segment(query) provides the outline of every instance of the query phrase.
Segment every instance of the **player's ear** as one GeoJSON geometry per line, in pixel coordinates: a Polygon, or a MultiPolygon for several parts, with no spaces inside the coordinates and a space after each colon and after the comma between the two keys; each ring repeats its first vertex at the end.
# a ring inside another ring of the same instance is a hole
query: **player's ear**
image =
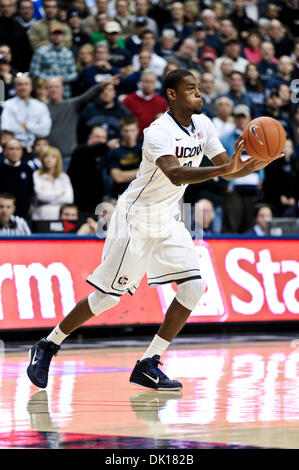
{"type": "Polygon", "coordinates": [[[166,90],[166,94],[168,101],[175,101],[176,95],[176,91],[174,89],[168,88],[166,90]]]}

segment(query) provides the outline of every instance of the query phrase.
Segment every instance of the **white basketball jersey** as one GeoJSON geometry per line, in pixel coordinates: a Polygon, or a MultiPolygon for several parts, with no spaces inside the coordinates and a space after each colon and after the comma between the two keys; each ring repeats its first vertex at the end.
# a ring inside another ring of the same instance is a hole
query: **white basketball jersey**
{"type": "Polygon", "coordinates": [[[175,155],[179,160],[180,164],[195,167],[199,167],[204,155],[211,159],[218,154],[225,151],[218,137],[215,127],[210,119],[202,114],[192,116],[191,132],[179,124],[168,111],[144,130],[144,139],[142,160],[136,178],[131,183],[125,192],[120,196],[118,206],[122,206],[126,210],[127,219],[133,221],[137,219],[143,224],[161,228],[161,224],[170,223],[172,218],[179,213],[179,202],[185,191],[187,185],[174,185],[155,163],[160,156],[175,155]]]}

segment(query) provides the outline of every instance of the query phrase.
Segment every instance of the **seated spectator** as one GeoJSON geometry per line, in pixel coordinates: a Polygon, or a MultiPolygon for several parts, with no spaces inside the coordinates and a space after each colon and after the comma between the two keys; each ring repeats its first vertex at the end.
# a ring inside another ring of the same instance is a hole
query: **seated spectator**
{"type": "MultiPolygon", "coordinates": [[[[142,45],[141,46],[142,49],[145,48],[151,52],[151,60],[149,68],[158,76],[162,76],[162,75],[167,64],[167,61],[162,57],[155,53],[155,49],[156,39],[154,35],[150,30],[147,29],[142,32],[140,36],[142,45]]],[[[134,71],[138,71],[140,67],[139,58],[138,54],[135,54],[132,59],[132,64],[134,71]]]]}
{"type": "Polygon", "coordinates": [[[135,92],[128,95],[126,97],[122,102],[139,121],[139,136],[143,137],[143,130],[150,125],[155,118],[157,114],[165,112],[168,108],[166,100],[155,92],[157,77],[152,71],[144,71],[141,77],[141,82],[140,89],[135,92]]]}
{"type": "Polygon", "coordinates": [[[292,118],[293,128],[294,142],[296,142],[296,155],[299,155],[299,107],[297,104],[297,106],[293,112],[292,114],[293,120],[292,118]]]}
{"type": "Polygon", "coordinates": [[[225,8],[224,4],[220,1],[217,1],[217,0],[213,2],[212,9],[216,16],[216,20],[218,24],[225,18],[225,8]]]}
{"type": "Polygon", "coordinates": [[[33,78],[44,78],[48,79],[52,77],[59,76],[64,79],[64,98],[67,98],[71,96],[71,89],[70,85],[77,77],[77,73],[73,53],[63,45],[63,39],[64,29],[58,24],[53,23],[49,28],[49,44],[37,48],[33,56],[30,66],[30,72],[33,78]]]}
{"type": "Polygon", "coordinates": [[[158,26],[160,32],[161,32],[165,25],[169,23],[171,20],[171,13],[169,8],[169,4],[170,4],[169,0],[161,0],[157,3],[155,3],[151,2],[151,5],[149,9],[148,14],[151,18],[155,20],[158,26]]]}
{"type": "Polygon", "coordinates": [[[133,116],[126,116],[121,123],[121,142],[119,148],[113,149],[107,153],[106,164],[114,183],[112,190],[112,197],[116,198],[126,190],[132,180],[135,179],[142,157],[142,146],[137,141],[139,131],[138,120],[133,116]]]}
{"type": "Polygon", "coordinates": [[[240,38],[244,40],[247,36],[249,30],[254,28],[255,27],[255,23],[247,16],[245,8],[245,0],[233,0],[233,10],[229,18],[238,29],[240,34],[240,38]]]}
{"type": "MultiPolygon", "coordinates": [[[[299,69],[299,38],[295,40],[294,45],[293,51],[291,55],[291,58],[293,62],[294,66],[294,73],[296,77],[298,77],[299,69]]],[[[1,46],[0,48],[0,54],[1,52],[1,46]]]]}
{"type": "Polygon", "coordinates": [[[261,52],[260,47],[261,49],[261,38],[258,32],[254,30],[250,32],[249,33],[246,39],[246,45],[244,48],[244,55],[247,60],[251,63],[255,63],[256,64],[262,60],[261,52]]]}
{"type": "Polygon", "coordinates": [[[278,73],[277,59],[275,57],[275,52],[273,44],[269,41],[264,41],[261,45],[261,56],[262,58],[260,62],[258,62],[258,68],[260,75],[261,80],[263,85],[264,85],[271,79],[275,78],[278,73]]]}
{"type": "Polygon", "coordinates": [[[148,30],[147,26],[148,24],[148,19],[138,18],[135,20],[134,29],[134,33],[125,40],[125,47],[129,52],[132,56],[139,53],[140,49],[143,47],[142,40],[142,35],[143,31],[148,30]]]}
{"type": "Polygon", "coordinates": [[[214,77],[214,67],[216,56],[214,53],[213,53],[208,52],[204,53],[202,57],[201,62],[203,73],[211,73],[214,77]]]}
{"type": "Polygon", "coordinates": [[[110,60],[111,65],[121,69],[127,66],[131,63],[131,55],[126,49],[119,47],[118,42],[121,32],[121,27],[119,23],[115,21],[110,21],[105,24],[104,31],[105,35],[108,46],[109,46],[110,60]]]}
{"type": "Polygon", "coordinates": [[[262,40],[263,41],[269,41],[268,29],[269,29],[270,20],[266,18],[260,18],[258,21],[258,33],[259,33],[262,40]]]}
{"type": "Polygon", "coordinates": [[[33,146],[33,150],[32,153],[28,159],[27,158],[27,163],[33,171],[34,171],[41,168],[42,164],[41,163],[41,158],[40,158],[42,153],[49,145],[48,139],[47,138],[39,137],[41,138],[36,138],[33,146]]]}
{"type": "Polygon", "coordinates": [[[61,205],[67,203],[72,203],[74,198],[73,193],[73,189],[69,178],[67,174],[62,171],[62,159],[60,151],[54,147],[47,147],[41,155],[41,168],[33,173],[34,191],[35,196],[34,209],[32,213],[32,220],[55,220],[59,218],[59,210],[61,205]]]}
{"type": "Polygon", "coordinates": [[[111,65],[111,58],[108,46],[103,42],[99,42],[95,47],[95,56],[93,65],[84,68],[81,75],[81,79],[82,89],[85,90],[96,84],[99,84],[110,79],[115,76],[119,74],[119,69],[116,67],[111,65]]]}
{"type": "Polygon", "coordinates": [[[226,18],[224,18],[220,21],[218,31],[219,36],[217,44],[217,48],[215,48],[216,52],[219,57],[225,54],[225,47],[228,40],[232,39],[239,40],[239,34],[238,29],[234,27],[233,23],[230,19],[226,18]]]}
{"type": "Polygon", "coordinates": [[[86,18],[87,18],[89,11],[86,3],[85,0],[72,0],[71,5],[71,7],[77,10],[79,10],[81,18],[84,20],[86,18]]]}
{"type": "Polygon", "coordinates": [[[215,60],[214,73],[215,78],[221,78],[221,73],[220,69],[222,61],[228,56],[233,62],[233,70],[239,72],[243,74],[245,70],[248,63],[248,60],[241,56],[241,46],[240,42],[236,39],[231,38],[227,40],[225,44],[224,53],[221,57],[219,57],[215,60]]]}
{"type": "Polygon", "coordinates": [[[4,130],[0,130],[0,154],[1,162],[3,159],[3,149],[5,146],[5,145],[10,139],[14,138],[14,133],[9,131],[4,130]]]}
{"type": "Polygon", "coordinates": [[[80,113],[86,104],[95,98],[99,92],[100,88],[100,85],[95,85],[84,93],[79,96],[65,100],[63,99],[64,91],[63,81],[61,77],[54,77],[49,79],[48,86],[49,101],[48,106],[52,121],[52,128],[49,137],[49,141],[50,145],[59,148],[62,154],[64,167],[65,172],[68,166],[71,154],[78,144],[77,139],[77,129],[80,113]]]}
{"type": "Polygon", "coordinates": [[[91,35],[98,30],[98,26],[97,19],[98,15],[103,14],[107,15],[108,21],[115,14],[115,10],[112,15],[109,9],[109,4],[108,0],[96,0],[96,7],[91,8],[90,10],[92,14],[88,16],[87,17],[84,21],[84,30],[85,30],[87,34],[91,35]]]}
{"type": "Polygon", "coordinates": [[[196,22],[199,21],[200,17],[200,12],[199,7],[195,1],[193,0],[188,0],[184,2],[184,12],[185,24],[190,27],[193,28],[196,22]]]}
{"type": "Polygon", "coordinates": [[[225,57],[220,66],[220,70],[222,75],[218,78],[215,79],[215,85],[214,90],[216,94],[217,95],[224,94],[228,92],[229,92],[230,86],[229,82],[230,84],[229,78],[231,74],[233,71],[233,62],[231,58],[225,57]]]}
{"type": "Polygon", "coordinates": [[[215,212],[213,204],[209,199],[199,199],[195,204],[194,210],[195,214],[195,223],[199,225],[199,227],[195,227],[196,232],[199,229],[201,233],[198,235],[202,237],[201,238],[207,235],[211,235],[214,233],[212,229],[212,224],[215,217],[215,212]]]}
{"type": "Polygon", "coordinates": [[[34,8],[32,0],[20,0],[18,4],[18,15],[16,16],[16,20],[25,30],[27,33],[31,25],[37,20],[34,16],[34,8]]]}
{"type": "Polygon", "coordinates": [[[171,21],[163,26],[163,29],[169,30],[170,29],[174,31],[179,42],[184,41],[188,37],[189,37],[192,31],[192,27],[185,24],[185,20],[184,13],[184,4],[180,2],[176,1],[170,5],[171,21]]]}
{"type": "Polygon", "coordinates": [[[233,111],[233,102],[227,96],[223,96],[216,99],[215,104],[216,111],[215,116],[212,120],[213,124],[214,124],[218,134],[219,135],[232,132],[235,127],[234,119],[232,115],[233,111]]]}
{"type": "Polygon", "coordinates": [[[213,115],[214,115],[215,109],[215,105],[216,95],[214,91],[214,77],[212,73],[203,73],[201,77],[201,94],[204,104],[205,109],[206,109],[213,115]]]}
{"type": "Polygon", "coordinates": [[[201,20],[203,23],[206,29],[207,34],[206,35],[206,40],[209,46],[213,48],[217,51],[221,50],[220,33],[218,30],[219,26],[217,22],[217,18],[215,12],[211,9],[207,8],[202,11],[201,16],[201,20]]]}
{"type": "Polygon", "coordinates": [[[209,46],[206,41],[206,29],[203,23],[199,21],[197,21],[194,25],[194,27],[192,33],[192,38],[194,38],[196,42],[197,46],[197,56],[200,61],[203,58],[204,54],[208,53],[213,54],[214,58],[218,57],[217,56],[217,53],[215,49],[209,46]]]}
{"type": "Polygon", "coordinates": [[[258,236],[263,236],[267,235],[267,228],[268,222],[270,222],[273,218],[273,210],[271,206],[265,203],[261,203],[256,205],[254,217],[254,225],[251,230],[246,233],[258,236]]]}
{"type": "MultiPolygon", "coordinates": [[[[62,220],[71,222],[78,221],[79,219],[79,208],[74,204],[65,204],[61,206],[59,215],[59,219],[62,220]]],[[[95,234],[97,223],[92,217],[87,217],[86,222],[80,226],[76,233],[78,234],[76,235],[88,235],[95,234]]]]}
{"type": "Polygon", "coordinates": [[[267,6],[266,13],[266,18],[270,20],[275,19],[279,19],[280,9],[277,4],[271,3],[270,2],[267,6]]]}
{"type": "MultiPolygon", "coordinates": [[[[11,64],[17,71],[24,72],[28,71],[32,53],[32,51],[28,36],[25,30],[18,22],[15,18],[17,1],[9,0],[0,0],[0,44],[4,45],[9,47],[11,52],[11,64]]],[[[5,55],[3,51],[0,51],[1,54],[5,55]]]]}
{"type": "Polygon", "coordinates": [[[159,31],[157,23],[154,19],[149,16],[148,17],[148,13],[150,5],[148,0],[136,0],[135,4],[135,8],[134,15],[131,15],[134,17],[135,23],[137,20],[141,21],[146,22],[146,27],[155,34],[157,38],[159,34],[159,31]]]}
{"type": "Polygon", "coordinates": [[[10,65],[10,70],[13,76],[15,77],[18,72],[18,70],[13,66],[12,61],[12,53],[11,49],[9,45],[4,43],[0,43],[0,55],[4,56],[7,60],[7,61],[10,65]]]}
{"type": "Polygon", "coordinates": [[[103,200],[104,196],[111,192],[112,181],[110,177],[106,179],[105,166],[106,155],[109,149],[117,147],[116,141],[107,141],[107,131],[104,127],[94,126],[91,130],[86,144],[78,146],[73,152],[68,172],[74,191],[74,201],[81,211],[89,213],[94,213],[96,206],[103,200]],[[88,181],[88,192],[86,189],[86,181],[88,181]]]}
{"type": "Polygon", "coordinates": [[[26,221],[22,217],[14,215],[16,208],[16,199],[14,195],[10,193],[2,192],[0,194],[0,236],[11,236],[30,235],[31,233],[26,221]]]}
{"type": "Polygon", "coordinates": [[[115,5],[116,13],[113,19],[115,21],[119,23],[121,28],[121,29],[120,33],[122,38],[125,39],[130,36],[134,34],[135,30],[135,21],[130,14],[128,1],[124,0],[116,0],[115,5]]]}
{"type": "Polygon", "coordinates": [[[177,63],[180,68],[188,69],[193,68],[191,69],[196,69],[201,72],[203,70],[198,61],[198,50],[196,41],[192,38],[186,38],[182,43],[177,52],[176,52],[167,59],[177,63]]]}
{"type": "Polygon", "coordinates": [[[31,97],[32,89],[33,91],[32,81],[30,77],[25,75],[16,76],[15,83],[16,96],[8,100],[4,103],[4,109],[1,116],[1,125],[3,129],[13,132],[16,138],[21,144],[23,148],[27,153],[31,153],[33,144],[36,137],[45,137],[49,135],[51,128],[51,118],[47,106],[43,103],[31,97]]]}
{"type": "Polygon", "coordinates": [[[44,0],[43,4],[43,8],[45,16],[44,18],[38,20],[32,24],[29,30],[29,37],[32,47],[34,51],[40,47],[49,44],[50,30],[50,26],[52,26],[53,22],[63,30],[62,42],[65,47],[69,49],[72,43],[72,34],[71,30],[67,24],[58,21],[58,4],[57,0],[44,0]]]}
{"type": "MultiPolygon", "coordinates": [[[[95,15],[95,28],[91,34],[90,35],[91,40],[93,44],[96,44],[103,41],[107,42],[106,37],[105,28],[106,24],[110,21],[108,14],[104,12],[100,12],[95,15]]],[[[125,48],[125,42],[124,40],[120,35],[117,40],[117,45],[121,48],[125,48]]],[[[84,30],[88,33],[89,29],[87,25],[87,20],[86,20],[83,25],[84,30]]]]}
{"type": "Polygon", "coordinates": [[[0,192],[8,192],[14,194],[16,198],[16,215],[27,219],[33,195],[33,185],[32,170],[23,157],[23,150],[21,144],[15,139],[11,139],[5,144],[3,152],[4,158],[0,163],[0,192]]]}
{"type": "Polygon", "coordinates": [[[166,30],[166,29],[162,31],[161,37],[159,45],[159,55],[163,58],[168,61],[169,57],[173,54],[177,43],[177,39],[174,31],[172,30],[166,30]]]}
{"type": "Polygon", "coordinates": [[[14,85],[15,75],[13,72],[11,65],[8,60],[4,55],[0,54],[0,79],[4,84],[4,100],[7,100],[14,97],[16,93],[14,85]]]}
{"type": "Polygon", "coordinates": [[[255,111],[254,105],[251,99],[248,94],[244,91],[245,89],[244,85],[245,85],[243,74],[235,71],[230,74],[229,80],[230,88],[229,92],[224,95],[231,99],[235,106],[242,104],[247,106],[250,110],[251,114],[254,115],[255,111]]]}
{"type": "Polygon", "coordinates": [[[67,21],[70,28],[72,32],[72,41],[71,50],[73,53],[75,60],[77,60],[79,53],[80,48],[85,44],[91,43],[91,39],[89,35],[83,30],[82,23],[82,19],[79,10],[72,8],[67,13],[67,21]]]}
{"type": "Polygon", "coordinates": [[[282,114],[282,101],[279,95],[278,90],[272,90],[269,95],[265,100],[265,107],[263,111],[262,110],[262,115],[271,117],[279,121],[282,126],[283,126],[287,136],[294,141],[294,130],[291,119],[289,117],[282,114]]]}
{"type": "Polygon", "coordinates": [[[281,22],[277,18],[270,21],[268,33],[270,40],[273,44],[275,51],[275,55],[278,59],[283,55],[289,56],[291,54],[293,46],[293,42],[288,37],[287,30],[283,26],[281,22]]]}
{"type": "Polygon", "coordinates": [[[249,63],[246,68],[244,76],[246,91],[247,96],[251,99],[254,107],[254,111],[256,114],[260,114],[264,107],[264,88],[260,79],[259,72],[257,64],[249,63]]]}
{"type": "Polygon", "coordinates": [[[35,80],[33,84],[33,95],[37,100],[47,104],[49,100],[48,97],[48,81],[45,79],[40,78],[40,79],[35,80]]]}
{"type": "Polygon", "coordinates": [[[288,119],[291,117],[292,113],[293,105],[292,100],[291,89],[288,85],[281,83],[278,88],[278,94],[281,101],[281,113],[283,117],[287,117],[288,119]]]}
{"type": "Polygon", "coordinates": [[[111,83],[107,82],[101,85],[100,93],[98,91],[98,99],[88,104],[83,110],[80,116],[79,129],[79,143],[85,143],[88,135],[94,126],[104,126],[108,133],[108,140],[119,138],[120,121],[125,116],[131,114],[128,108],[118,101],[115,86],[111,83]]]}
{"type": "Polygon", "coordinates": [[[78,53],[78,57],[76,63],[76,68],[79,74],[87,67],[93,65],[94,61],[94,55],[95,51],[93,45],[88,43],[81,46],[78,53]]]}
{"type": "Polygon", "coordinates": [[[265,175],[263,184],[264,196],[265,200],[276,208],[277,216],[291,216],[296,217],[296,203],[299,193],[298,189],[299,181],[299,166],[298,161],[294,154],[294,146],[291,139],[287,139],[283,151],[285,156],[273,162],[264,169],[265,175]]]}
{"type": "MultiPolygon", "coordinates": [[[[223,225],[222,229],[223,233],[245,233],[251,228],[254,218],[254,206],[260,196],[260,191],[262,186],[263,170],[253,172],[248,176],[236,178],[229,182],[228,189],[224,195],[223,204],[223,225]]],[[[233,132],[221,136],[220,139],[230,158],[233,152],[236,140],[240,136],[251,119],[250,111],[248,107],[244,105],[239,105],[234,108],[234,114],[236,127],[233,132]]],[[[243,162],[250,157],[244,151],[242,157],[243,162]]]]}
{"type": "Polygon", "coordinates": [[[266,90],[278,89],[281,84],[284,84],[290,87],[292,79],[295,78],[294,73],[294,65],[291,57],[285,55],[280,57],[278,64],[278,72],[275,77],[268,80],[265,85],[266,90]]]}

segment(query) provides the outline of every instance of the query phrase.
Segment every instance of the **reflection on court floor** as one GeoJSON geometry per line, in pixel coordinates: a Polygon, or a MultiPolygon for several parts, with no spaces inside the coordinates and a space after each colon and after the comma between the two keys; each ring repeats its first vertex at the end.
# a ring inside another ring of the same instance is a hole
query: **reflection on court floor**
{"type": "Polygon", "coordinates": [[[26,375],[27,361],[27,352],[5,354],[0,363],[0,447],[62,448],[214,448],[226,446],[236,448],[299,448],[299,351],[289,340],[273,341],[221,342],[221,337],[216,342],[199,345],[179,345],[165,353],[163,368],[168,375],[179,379],[184,385],[183,392],[157,392],[140,388],[129,384],[128,380],[131,370],[144,348],[63,349],[53,361],[47,389],[42,391],[32,385],[26,375]]]}

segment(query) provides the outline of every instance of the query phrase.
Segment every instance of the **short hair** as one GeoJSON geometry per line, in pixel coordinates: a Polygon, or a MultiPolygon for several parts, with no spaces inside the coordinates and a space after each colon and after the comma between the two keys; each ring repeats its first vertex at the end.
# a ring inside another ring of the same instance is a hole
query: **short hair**
{"type": "Polygon", "coordinates": [[[143,30],[139,37],[140,37],[141,41],[143,39],[145,35],[150,34],[155,38],[155,36],[154,32],[148,29],[144,30],[143,30]]]}
{"type": "Polygon", "coordinates": [[[269,209],[270,209],[271,213],[272,213],[272,217],[276,216],[275,215],[275,210],[273,206],[265,202],[263,202],[255,204],[254,209],[254,218],[256,218],[260,210],[261,209],[265,207],[269,209]]]}
{"type": "Polygon", "coordinates": [[[238,75],[244,80],[244,75],[240,72],[236,70],[233,70],[229,75],[229,79],[231,79],[233,75],[237,74],[238,75]]]}
{"type": "Polygon", "coordinates": [[[67,204],[63,204],[60,208],[59,212],[59,216],[60,218],[62,214],[64,210],[64,209],[71,208],[75,208],[77,211],[77,215],[79,215],[79,209],[77,205],[70,203],[65,203],[67,204]]]}
{"type": "Polygon", "coordinates": [[[14,204],[16,203],[16,196],[14,194],[7,192],[1,192],[0,194],[0,198],[6,199],[13,200],[14,204]]]}
{"type": "Polygon", "coordinates": [[[185,69],[177,69],[172,71],[168,74],[166,76],[163,83],[163,93],[167,100],[167,96],[166,91],[168,88],[176,90],[183,80],[186,77],[192,75],[190,76],[194,75],[189,71],[185,69]]]}
{"type": "Polygon", "coordinates": [[[138,129],[139,125],[139,122],[137,118],[135,116],[131,115],[128,115],[121,119],[120,126],[122,128],[128,125],[133,125],[133,124],[137,126],[138,129]]]}

